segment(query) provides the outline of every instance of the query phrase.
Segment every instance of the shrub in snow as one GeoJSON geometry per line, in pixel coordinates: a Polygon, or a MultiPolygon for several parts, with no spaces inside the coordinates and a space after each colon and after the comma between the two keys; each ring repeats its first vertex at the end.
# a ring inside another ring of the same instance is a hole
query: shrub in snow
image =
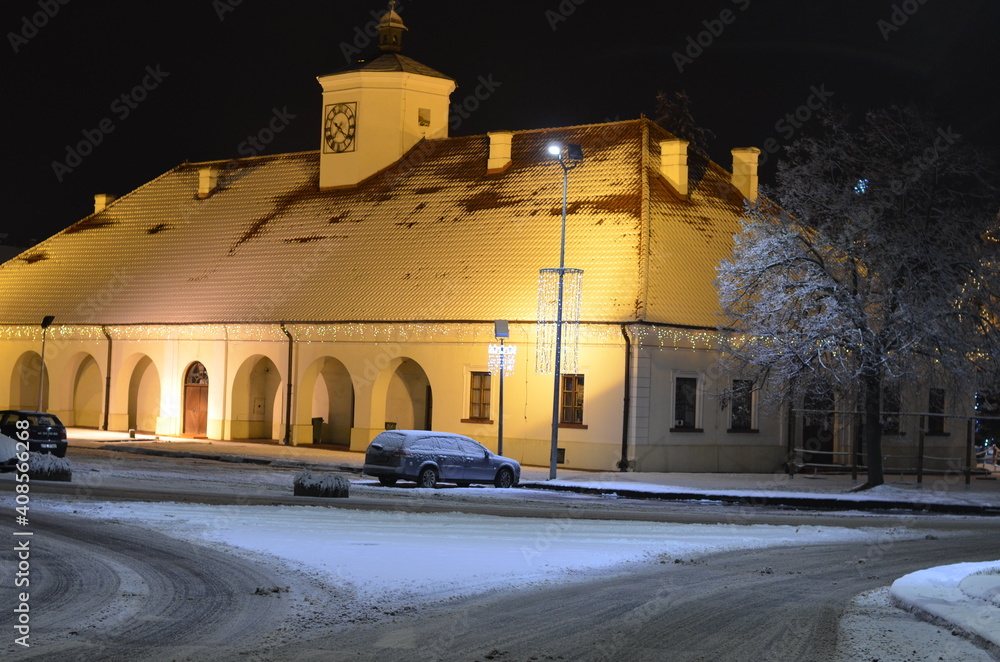
{"type": "Polygon", "coordinates": [[[30,479],[37,480],[60,481],[68,482],[72,480],[72,471],[70,463],[66,458],[62,458],[46,453],[37,453],[31,452],[28,456],[29,469],[28,474],[30,479]]]}
{"type": "Polygon", "coordinates": [[[17,453],[16,446],[16,441],[4,435],[0,434],[0,464],[14,464],[17,453]]]}
{"type": "Polygon", "coordinates": [[[349,497],[349,482],[344,476],[329,474],[315,474],[307,469],[294,478],[294,496],[312,496],[345,498],[349,497]]]}

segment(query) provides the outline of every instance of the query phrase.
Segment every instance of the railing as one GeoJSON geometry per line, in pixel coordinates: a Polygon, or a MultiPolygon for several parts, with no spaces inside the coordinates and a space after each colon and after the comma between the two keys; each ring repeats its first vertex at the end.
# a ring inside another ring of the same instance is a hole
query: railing
{"type": "MultiPolygon", "coordinates": [[[[902,412],[887,412],[882,417],[895,423],[891,430],[882,432],[883,470],[885,474],[915,474],[918,483],[922,483],[924,475],[945,475],[964,474],[966,484],[970,484],[972,474],[982,472],[979,468],[981,458],[985,468],[985,459],[989,452],[975,452],[974,426],[975,420],[1000,420],[991,417],[902,412]],[[965,433],[965,441],[958,441],[953,435],[959,422],[965,433]],[[942,431],[933,433],[927,431],[927,423],[934,418],[942,431]],[[927,449],[927,438],[939,441],[931,449],[927,449]],[[945,420],[949,421],[949,432],[944,432],[945,420]]],[[[859,471],[867,471],[862,446],[864,428],[862,411],[794,409],[788,419],[788,460],[786,467],[789,474],[808,472],[850,471],[855,480],[859,471]]],[[[997,460],[994,454],[994,469],[997,460]]]]}

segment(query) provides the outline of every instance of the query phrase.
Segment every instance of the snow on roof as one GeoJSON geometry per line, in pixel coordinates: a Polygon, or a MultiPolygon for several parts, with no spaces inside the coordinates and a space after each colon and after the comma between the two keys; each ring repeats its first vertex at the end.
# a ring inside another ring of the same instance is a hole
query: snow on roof
{"type": "Polygon", "coordinates": [[[60,324],[121,324],[242,322],[535,320],[539,269],[558,266],[563,173],[544,149],[553,140],[583,145],[586,161],[569,173],[566,266],[584,269],[582,320],[600,322],[645,321],[707,327],[716,326],[715,267],[730,252],[743,201],[725,170],[691,156],[693,181],[688,198],[679,198],[659,174],[659,141],[671,135],[645,119],[604,124],[514,132],[511,167],[500,174],[487,174],[488,136],[470,136],[420,142],[398,162],[349,189],[319,191],[317,151],[178,166],[1,266],[0,286],[7,294],[0,306],[0,323],[33,325],[45,315],[54,315],[60,324]],[[218,167],[218,187],[208,198],[197,197],[200,168],[218,167]]]}

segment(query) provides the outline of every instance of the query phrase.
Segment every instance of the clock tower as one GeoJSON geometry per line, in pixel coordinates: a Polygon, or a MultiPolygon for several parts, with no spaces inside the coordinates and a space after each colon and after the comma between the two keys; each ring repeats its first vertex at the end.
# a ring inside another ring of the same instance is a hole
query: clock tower
{"type": "Polygon", "coordinates": [[[392,1],[378,23],[380,55],[373,59],[318,79],[323,91],[320,163],[320,189],[328,189],[352,186],[395,162],[422,139],[448,138],[448,113],[451,92],[457,87],[452,79],[401,54],[403,32],[407,30],[392,1]]]}

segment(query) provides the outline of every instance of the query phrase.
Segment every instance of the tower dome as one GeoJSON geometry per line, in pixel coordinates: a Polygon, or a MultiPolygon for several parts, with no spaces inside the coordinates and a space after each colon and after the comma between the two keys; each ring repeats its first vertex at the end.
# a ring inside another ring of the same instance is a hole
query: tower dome
{"type": "Polygon", "coordinates": [[[401,49],[401,44],[403,32],[407,30],[400,16],[395,10],[396,0],[390,0],[388,10],[381,18],[378,25],[379,35],[379,48],[384,52],[399,52],[401,49]]]}

